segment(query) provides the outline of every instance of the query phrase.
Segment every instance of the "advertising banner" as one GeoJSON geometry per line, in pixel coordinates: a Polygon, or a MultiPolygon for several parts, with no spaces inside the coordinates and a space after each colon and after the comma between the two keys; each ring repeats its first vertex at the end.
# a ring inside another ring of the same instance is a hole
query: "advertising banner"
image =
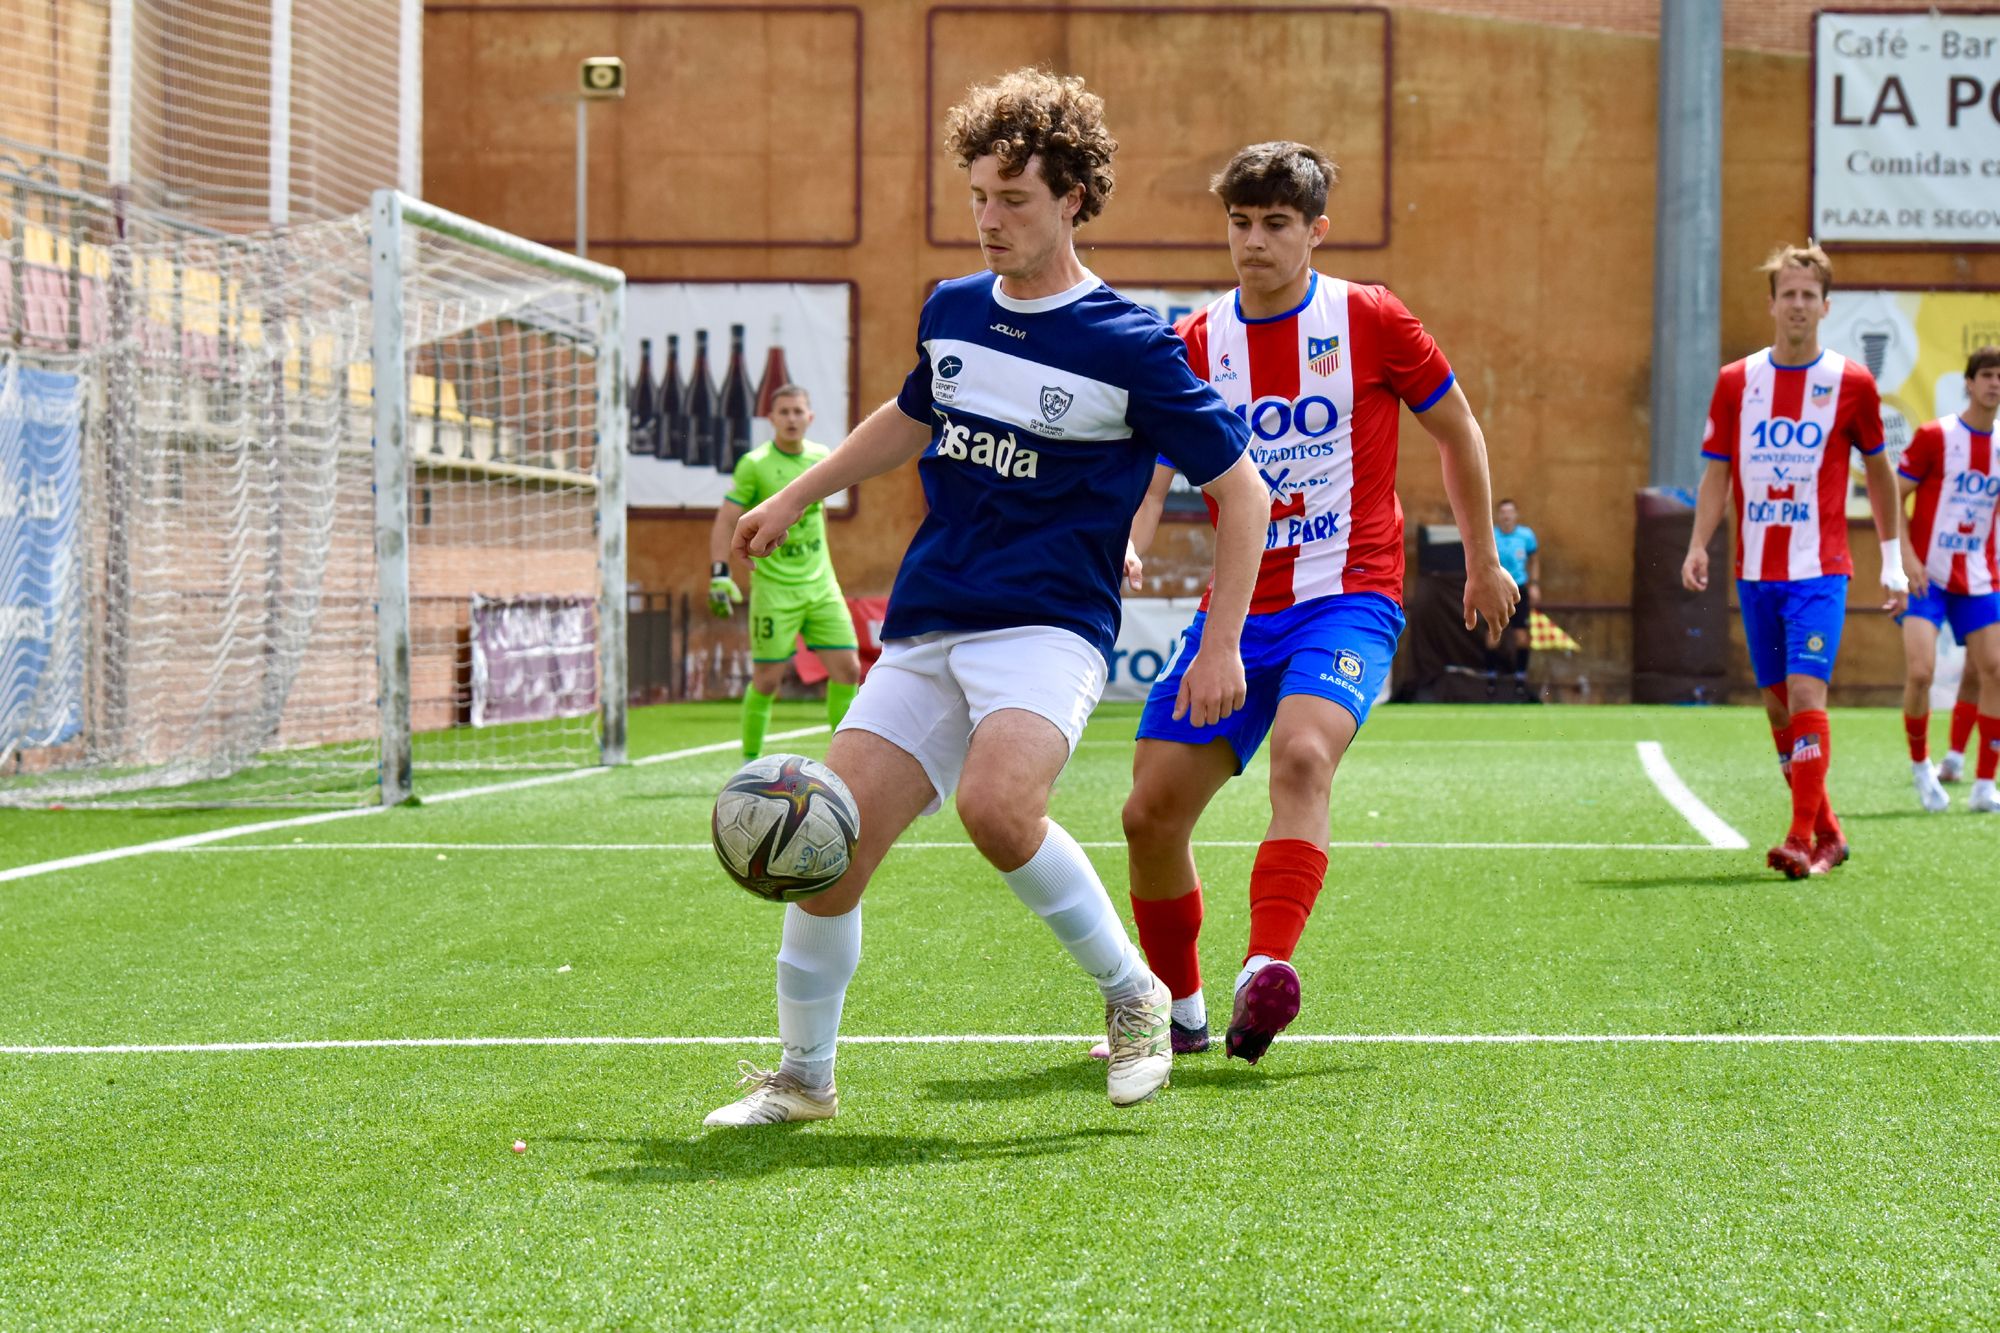
{"type": "Polygon", "coordinates": [[[1812,234],[1820,241],[2000,245],[2000,13],[1930,13],[1820,12],[1814,19],[1812,234]]]}
{"type": "Polygon", "coordinates": [[[1166,670],[1181,646],[1183,635],[1200,604],[1200,598],[1129,598],[1124,601],[1121,626],[1110,661],[1104,700],[1138,701],[1145,699],[1154,681],[1166,670]]]}
{"type": "MultiPolygon", "coordinates": [[[[2000,345],[2000,291],[1933,291],[1851,290],[1835,288],[1821,332],[1822,344],[1868,367],[1881,390],[1884,438],[1893,460],[1899,458],[1918,425],[1959,410],[1965,404],[1963,370],[1970,352],[1983,345],[2000,345]]],[[[1869,513],[1859,458],[1855,456],[1848,514],[1864,519],[1869,513]]]]}
{"type": "MultiPolygon", "coordinates": [[[[853,424],[850,396],[852,355],[851,287],[845,282],[632,282],[627,290],[627,364],[635,376],[628,388],[631,428],[626,474],[628,508],[651,510],[714,510],[729,490],[734,466],[748,451],[773,438],[768,417],[771,394],[788,383],[807,389],[814,417],[806,438],[836,446],[853,424]]],[[[845,509],[849,498],[843,492],[826,501],[830,513],[845,509]]]]}
{"type": "Polygon", "coordinates": [[[471,725],[480,726],[590,715],[598,709],[596,602],[588,597],[553,597],[497,599],[474,595],[470,627],[472,680],[471,725]]]}
{"type": "Polygon", "coordinates": [[[69,740],[81,730],[83,650],[76,551],[80,509],[81,398],[77,376],[34,369],[0,361],[0,757],[69,740]]]}

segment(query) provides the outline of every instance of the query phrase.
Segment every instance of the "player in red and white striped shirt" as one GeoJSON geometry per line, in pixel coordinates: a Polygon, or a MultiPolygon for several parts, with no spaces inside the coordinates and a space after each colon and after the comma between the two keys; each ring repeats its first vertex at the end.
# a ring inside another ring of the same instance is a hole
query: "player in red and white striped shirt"
{"type": "Polygon", "coordinates": [[[1763,267],[1770,279],[1775,336],[1771,347],[1721,369],[1701,446],[1707,465],[1700,483],[1691,542],[1683,567],[1683,585],[1697,593],[1709,587],[1708,546],[1732,494],[1737,521],[1736,577],[1750,657],[1791,791],[1792,818],[1785,840],[1769,852],[1766,863],[1793,879],[1824,872],[1845,861],[1848,847],[1825,790],[1830,757],[1827,688],[1844,624],[1846,595],[1853,567],[1847,544],[1846,511],[1850,451],[1864,455],[1868,491],[1882,552],[1886,610],[1901,611],[1909,583],[1901,558],[1899,505],[1893,471],[1883,447],[1879,393],[1868,370],[1819,345],[1818,331],[1828,309],[1832,265],[1817,247],[1777,249],[1763,267]]]}
{"type": "MultiPolygon", "coordinates": [[[[1245,706],[1216,726],[1197,729],[1173,715],[1180,671],[1211,627],[1198,612],[1173,665],[1155,683],[1139,728],[1133,791],[1124,810],[1135,921],[1150,964],[1174,995],[1173,1034],[1177,1050],[1201,1050],[1209,1043],[1196,945],[1203,905],[1189,838],[1212,797],[1272,735],[1271,818],[1251,872],[1249,942],[1225,1045],[1228,1053],[1254,1063],[1299,1010],[1299,978],[1289,962],[1326,873],[1330,786],[1335,769],[1385,680],[1402,625],[1403,530],[1395,483],[1399,413],[1408,404],[1440,445],[1445,485],[1467,549],[1466,626],[1483,616],[1495,644],[1520,594],[1496,557],[1484,439],[1447,362],[1419,321],[1388,290],[1318,274],[1310,259],[1330,226],[1324,206],[1336,172],[1326,156],[1303,144],[1274,141],[1241,150],[1211,185],[1225,206],[1238,289],[1180,322],[1191,365],[1251,427],[1251,452],[1273,494],[1266,550],[1240,645],[1249,689],[1245,706]]],[[[1172,474],[1162,467],[1134,526],[1140,547],[1150,535],[1172,474]]]]}
{"type": "Polygon", "coordinates": [[[2000,622],[2000,538],[1996,538],[1996,517],[2000,517],[2000,462],[1994,452],[1994,424],[2000,408],[2000,347],[1985,345],[1970,355],[1965,374],[1967,405],[1960,413],[1921,426],[1899,463],[1899,487],[1905,499],[1914,492],[1915,504],[1904,537],[1904,564],[1912,570],[1912,595],[1902,623],[1907,662],[1903,711],[1916,789],[1926,810],[1944,811],[1950,801],[1928,759],[1929,698],[1940,626],[1947,623],[1967,650],[1966,676],[1979,678],[1976,719],[1981,739],[1969,808],[1979,812],[2000,812],[1993,781],[2000,762],[2000,622]]]}

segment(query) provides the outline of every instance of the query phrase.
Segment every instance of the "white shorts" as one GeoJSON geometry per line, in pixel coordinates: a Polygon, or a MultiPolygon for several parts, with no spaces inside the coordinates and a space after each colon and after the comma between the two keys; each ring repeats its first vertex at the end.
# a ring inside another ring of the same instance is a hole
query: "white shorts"
{"type": "Polygon", "coordinates": [[[1105,657],[1084,638],[1068,630],[1043,625],[984,631],[937,632],[886,641],[838,730],[858,729],[881,736],[917,759],[937,794],[923,813],[936,813],[958,784],[973,732],[988,714],[1018,708],[1045,718],[1063,732],[1072,753],[1107,681],[1105,657]]]}

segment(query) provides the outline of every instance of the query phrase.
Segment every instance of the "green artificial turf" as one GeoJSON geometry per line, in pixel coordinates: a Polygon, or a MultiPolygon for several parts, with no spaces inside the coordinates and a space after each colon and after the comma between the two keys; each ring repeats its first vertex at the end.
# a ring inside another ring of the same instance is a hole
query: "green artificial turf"
{"type": "MultiPolygon", "coordinates": [[[[751,1131],[704,1131],[701,1115],[731,1097],[737,1059],[774,1063],[772,979],[779,911],[729,886],[703,849],[709,800],[736,761],[727,751],[0,882],[0,1046],[490,1037],[753,1037],[752,1043],[0,1055],[0,1326],[582,1325],[632,1327],[1972,1327],[2000,1323],[2000,1046],[1976,1044],[1440,1044],[1281,1041],[1255,1069],[1211,1055],[1178,1060],[1173,1085],[1150,1105],[1113,1109],[1079,1040],[1102,1019],[1095,992],[969,847],[951,813],[921,822],[877,877],[844,1029],[852,1036],[1042,1034],[1048,1042],[854,1045],[842,1051],[837,1121],[751,1131]]],[[[1762,714],[1753,710],[1381,708],[1335,780],[1335,843],[1328,883],[1297,959],[1306,988],[1299,1035],[2000,1033],[1994,897],[2000,886],[2000,817],[1918,814],[1894,712],[1836,712],[1833,784],[1857,857],[1830,877],[1791,885],[1761,867],[1787,811],[1762,714]],[[1634,743],[1657,740],[1687,785],[1752,844],[1748,851],[1712,850],[1644,776],[1634,743]]],[[[0,869],[273,817],[272,812],[0,812],[0,869]]],[[[1101,709],[1054,803],[1125,906],[1118,810],[1128,785],[1134,709],[1101,709]]],[[[1203,948],[1212,1016],[1222,1019],[1248,919],[1242,891],[1254,846],[1198,847],[1208,906],[1203,948]]],[[[681,705],[634,714],[634,755],[663,755],[733,737],[733,708],[681,705]]],[[[1262,763],[1218,798],[1197,839],[1254,845],[1266,814],[1262,763]]],[[[773,731],[817,725],[817,707],[785,704],[773,731]]],[[[821,754],[821,733],[784,744],[821,754]]]]}

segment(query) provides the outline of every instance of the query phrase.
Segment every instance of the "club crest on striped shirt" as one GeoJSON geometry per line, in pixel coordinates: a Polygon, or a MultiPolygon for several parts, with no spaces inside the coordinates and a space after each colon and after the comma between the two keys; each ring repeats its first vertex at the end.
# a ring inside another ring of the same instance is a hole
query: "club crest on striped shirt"
{"type": "Polygon", "coordinates": [[[1811,399],[1814,404],[1818,404],[1824,401],[1833,391],[1834,386],[1827,384],[1816,384],[1811,386],[1811,399]]]}
{"type": "Polygon", "coordinates": [[[1045,419],[1052,423],[1062,417],[1070,408],[1074,400],[1074,394],[1058,387],[1043,386],[1041,390],[1040,409],[1045,419]]]}
{"type": "Polygon", "coordinates": [[[1325,338],[1307,337],[1308,364],[1314,374],[1322,376],[1330,375],[1339,368],[1340,340],[1338,335],[1325,338]]]}

